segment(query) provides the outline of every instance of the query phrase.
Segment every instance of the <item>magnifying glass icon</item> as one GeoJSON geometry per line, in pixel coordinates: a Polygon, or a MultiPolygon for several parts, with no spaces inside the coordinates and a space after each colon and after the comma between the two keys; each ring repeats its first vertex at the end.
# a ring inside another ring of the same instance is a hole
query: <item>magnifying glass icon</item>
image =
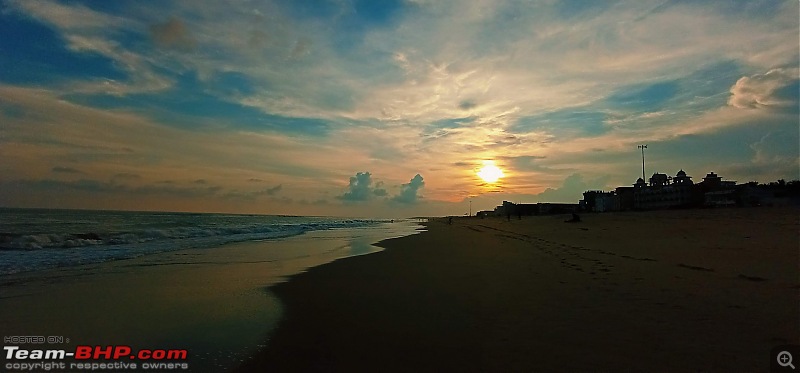
{"type": "Polygon", "coordinates": [[[792,363],[793,356],[787,351],[781,351],[777,356],[777,360],[778,364],[782,367],[791,367],[794,371],[795,367],[792,363]]]}

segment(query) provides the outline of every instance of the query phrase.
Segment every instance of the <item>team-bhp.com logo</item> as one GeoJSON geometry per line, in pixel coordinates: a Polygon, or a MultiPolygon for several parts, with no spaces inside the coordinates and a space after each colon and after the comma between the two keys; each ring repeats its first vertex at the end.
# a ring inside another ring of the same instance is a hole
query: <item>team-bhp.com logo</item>
{"type": "Polygon", "coordinates": [[[26,349],[19,346],[3,346],[6,370],[21,370],[28,371],[74,369],[87,370],[109,370],[132,369],[159,370],[188,370],[187,355],[187,349],[144,349],[134,350],[129,346],[125,345],[103,346],[95,346],[79,345],[72,351],[60,349],[26,349]],[[68,363],[62,360],[67,359],[75,360],[68,363]]]}

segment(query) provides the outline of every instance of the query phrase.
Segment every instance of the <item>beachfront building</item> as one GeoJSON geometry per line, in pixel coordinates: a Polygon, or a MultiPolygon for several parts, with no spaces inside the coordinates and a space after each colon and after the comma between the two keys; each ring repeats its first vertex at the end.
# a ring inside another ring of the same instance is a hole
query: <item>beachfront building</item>
{"type": "Polygon", "coordinates": [[[736,181],[725,181],[718,175],[712,171],[708,173],[700,184],[700,189],[703,194],[703,205],[709,207],[719,207],[734,206],[740,203],[741,199],[739,193],[736,189],[736,181]]]}
{"type": "Polygon", "coordinates": [[[674,178],[662,173],[654,173],[649,181],[649,185],[645,185],[643,180],[640,177],[633,186],[633,209],[657,209],[683,207],[691,207],[696,205],[702,200],[700,194],[689,176],[681,169],[674,178]]]}
{"type": "Polygon", "coordinates": [[[704,193],[704,206],[711,207],[725,207],[736,206],[739,199],[738,194],[736,190],[730,189],[732,190],[720,190],[704,193]]]}
{"type": "Polygon", "coordinates": [[[705,192],[727,190],[733,190],[736,186],[736,181],[722,180],[722,178],[718,175],[712,171],[708,173],[701,183],[703,191],[705,192]]]}
{"type": "Polygon", "coordinates": [[[494,215],[501,216],[527,216],[536,215],[557,214],[578,212],[579,208],[579,204],[556,203],[539,203],[533,204],[515,203],[503,200],[502,205],[498,206],[494,210],[494,215]]]}
{"type": "Polygon", "coordinates": [[[692,185],[693,183],[690,176],[687,176],[686,172],[681,169],[676,175],[673,179],[673,183],[676,185],[692,185]]]}
{"type": "Polygon", "coordinates": [[[734,206],[785,205],[800,206],[800,181],[791,181],[787,183],[783,180],[763,185],[753,182],[737,185],[736,181],[724,180],[714,172],[709,172],[700,183],[694,183],[682,168],[674,177],[655,172],[648,182],[639,177],[633,186],[619,186],[613,191],[591,190],[584,192],[580,205],[582,211],[592,212],[624,211],[633,209],[642,210],[673,208],[721,207],[734,206]]]}
{"type": "Polygon", "coordinates": [[[493,216],[497,216],[496,212],[492,210],[493,211],[487,210],[481,210],[483,211],[478,211],[476,214],[477,217],[483,218],[493,216]]]}
{"type": "Polygon", "coordinates": [[[649,180],[649,185],[652,187],[662,187],[667,186],[670,184],[671,178],[665,174],[659,173],[654,173],[649,180]]]}
{"type": "Polygon", "coordinates": [[[592,190],[584,192],[584,198],[581,203],[585,211],[593,212],[624,211],[634,209],[655,209],[679,207],[688,207],[702,201],[702,195],[698,194],[690,177],[681,169],[674,178],[662,173],[654,173],[647,182],[639,177],[634,185],[618,187],[613,191],[592,190]]]}
{"type": "Polygon", "coordinates": [[[620,211],[620,203],[615,191],[590,190],[583,193],[584,197],[581,203],[582,210],[589,212],[595,212],[620,211]]]}
{"type": "Polygon", "coordinates": [[[634,208],[634,196],[635,186],[623,186],[615,188],[617,207],[618,205],[617,211],[625,211],[630,210],[634,208]]]}
{"type": "Polygon", "coordinates": [[[541,215],[552,214],[557,214],[574,213],[579,211],[579,204],[561,203],[537,203],[537,213],[541,215]]]}

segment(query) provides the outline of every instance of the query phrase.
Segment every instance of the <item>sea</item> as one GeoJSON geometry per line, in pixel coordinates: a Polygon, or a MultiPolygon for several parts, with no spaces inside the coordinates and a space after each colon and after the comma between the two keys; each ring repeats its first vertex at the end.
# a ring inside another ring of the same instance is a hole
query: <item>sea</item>
{"type": "Polygon", "coordinates": [[[69,350],[78,345],[127,345],[133,348],[183,348],[189,352],[189,372],[217,372],[232,370],[265,347],[271,332],[284,316],[282,302],[270,291],[271,287],[311,268],[337,260],[374,253],[383,249],[372,244],[382,240],[419,233],[423,228],[416,219],[390,220],[384,219],[195,213],[30,209],[0,208],[0,330],[7,335],[55,336],[69,342],[49,347],[69,350]]]}
{"type": "Polygon", "coordinates": [[[170,251],[194,248],[212,248],[236,242],[277,239],[300,235],[314,231],[378,226],[395,220],[269,215],[249,215],[202,213],[31,209],[0,208],[0,275],[127,259],[170,251]]]}

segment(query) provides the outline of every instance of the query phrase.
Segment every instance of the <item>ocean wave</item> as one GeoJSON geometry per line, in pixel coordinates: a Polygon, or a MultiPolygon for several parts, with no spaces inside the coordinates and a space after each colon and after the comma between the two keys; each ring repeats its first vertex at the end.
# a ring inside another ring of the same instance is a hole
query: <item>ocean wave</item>
{"type": "Polygon", "coordinates": [[[375,224],[373,220],[346,220],[342,221],[309,223],[256,224],[241,226],[215,227],[198,227],[186,226],[166,228],[154,228],[131,232],[109,233],[56,233],[20,234],[16,235],[0,233],[0,250],[28,250],[85,247],[89,246],[137,244],[162,241],[185,240],[198,238],[247,236],[243,239],[264,239],[284,237],[299,234],[310,231],[363,226],[375,224]]]}
{"type": "Polygon", "coordinates": [[[378,220],[317,219],[320,221],[300,221],[260,223],[246,222],[232,223],[224,220],[204,225],[187,225],[152,227],[146,227],[120,232],[39,233],[21,234],[0,233],[0,274],[8,274],[133,258],[146,255],[183,249],[216,247],[227,243],[284,238],[299,235],[310,231],[371,226],[382,222],[378,220]]]}

